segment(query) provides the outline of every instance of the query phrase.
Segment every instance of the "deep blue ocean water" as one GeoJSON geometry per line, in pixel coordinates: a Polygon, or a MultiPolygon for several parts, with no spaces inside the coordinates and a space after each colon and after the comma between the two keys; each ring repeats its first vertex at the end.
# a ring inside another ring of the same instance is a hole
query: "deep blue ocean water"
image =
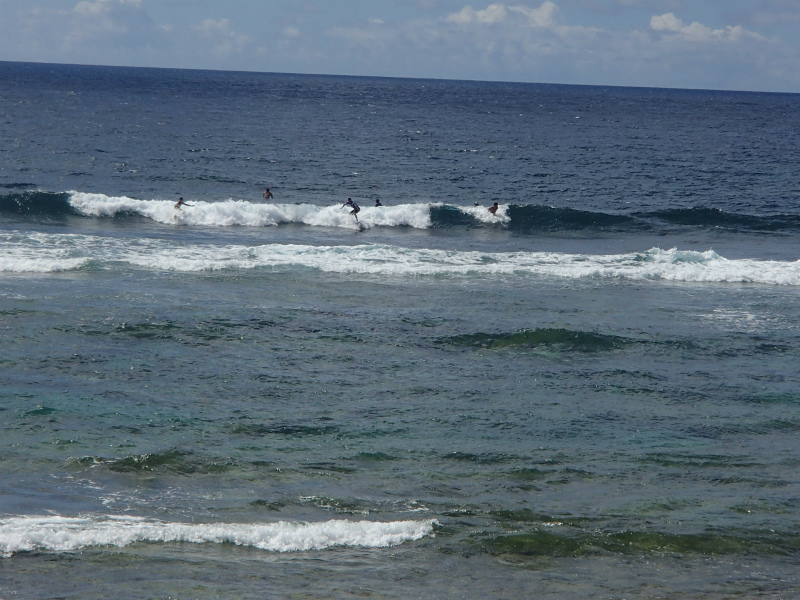
{"type": "Polygon", "coordinates": [[[788,598],[800,596],[800,388],[800,256],[800,95],[310,76],[0,63],[0,598],[522,598],[788,598]],[[360,205],[359,222],[342,205],[350,196],[360,205]]]}

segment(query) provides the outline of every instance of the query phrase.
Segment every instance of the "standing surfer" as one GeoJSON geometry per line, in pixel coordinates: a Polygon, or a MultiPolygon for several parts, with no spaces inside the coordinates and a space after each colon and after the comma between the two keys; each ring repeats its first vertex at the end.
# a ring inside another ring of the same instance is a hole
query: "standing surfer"
{"type": "Polygon", "coordinates": [[[175,205],[174,208],[181,211],[181,207],[185,205],[190,207],[193,206],[184,201],[184,200],[181,196],[175,205]]]}
{"type": "Polygon", "coordinates": [[[342,208],[346,206],[350,206],[353,210],[349,213],[355,217],[356,222],[358,222],[357,214],[360,210],[359,206],[349,197],[346,202],[342,205],[342,208]]]}

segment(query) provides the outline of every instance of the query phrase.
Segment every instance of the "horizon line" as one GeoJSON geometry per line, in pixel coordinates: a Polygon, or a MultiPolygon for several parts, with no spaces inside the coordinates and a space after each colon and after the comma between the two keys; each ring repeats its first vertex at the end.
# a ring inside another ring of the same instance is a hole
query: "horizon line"
{"type": "Polygon", "coordinates": [[[564,87],[605,88],[676,91],[755,94],[792,95],[800,95],[800,92],[737,89],[678,87],[635,85],[567,83],[555,82],[536,82],[512,80],[468,79],[375,75],[363,75],[320,73],[304,73],[250,70],[246,69],[226,69],[183,67],[144,66],[138,65],[119,65],[88,63],[72,63],[4,60],[0,60],[0,65],[7,64],[52,66],[59,67],[77,67],[143,70],[178,71],[263,75],[307,77],[332,77],[362,79],[374,79],[439,82],[470,83],[564,87]]]}

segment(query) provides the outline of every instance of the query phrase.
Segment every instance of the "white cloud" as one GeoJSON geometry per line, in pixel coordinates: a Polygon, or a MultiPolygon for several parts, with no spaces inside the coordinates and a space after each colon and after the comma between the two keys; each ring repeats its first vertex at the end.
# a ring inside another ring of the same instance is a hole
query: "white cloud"
{"type": "Polygon", "coordinates": [[[686,0],[462,0],[396,0],[404,9],[365,16],[362,11],[341,9],[352,0],[308,0],[274,8],[279,3],[254,3],[252,12],[230,4],[230,13],[208,15],[206,3],[170,2],[170,9],[149,0],[0,0],[0,59],[94,63],[370,75],[628,85],[651,85],[800,91],[800,48],[788,17],[784,29],[764,29],[765,15],[800,15],[796,0],[761,0],[754,10],[717,5],[718,0],[699,0],[697,5],[686,0]],[[151,19],[146,7],[157,7],[160,23],[151,19]],[[707,15],[695,21],[687,15],[707,15]]]}
{"type": "Polygon", "coordinates": [[[483,25],[489,25],[505,21],[507,17],[507,12],[504,4],[492,4],[483,10],[474,10],[471,5],[464,8],[459,12],[449,15],[446,19],[447,23],[452,23],[460,25],[466,25],[475,23],[483,25]]]}
{"type": "Polygon", "coordinates": [[[200,24],[194,27],[206,40],[212,44],[211,49],[213,54],[218,58],[224,58],[235,53],[241,53],[250,42],[250,38],[246,35],[238,33],[232,30],[229,19],[222,18],[218,20],[208,19],[203,20],[200,24]]]}
{"type": "Polygon", "coordinates": [[[519,6],[509,7],[510,11],[524,16],[531,27],[545,28],[557,26],[560,21],[559,9],[555,3],[548,1],[542,4],[539,8],[531,8],[524,6],[519,6]]]}
{"type": "Polygon", "coordinates": [[[740,26],[729,26],[723,29],[712,29],[696,21],[687,25],[673,13],[664,13],[666,14],[651,17],[650,26],[655,31],[677,35],[685,41],[693,42],[736,41],[745,36],[749,36],[763,39],[762,36],[748,31],[740,26]]]}
{"type": "Polygon", "coordinates": [[[457,12],[451,14],[444,20],[448,23],[459,25],[486,25],[505,24],[515,21],[533,27],[543,28],[556,26],[560,19],[557,5],[551,1],[547,1],[537,8],[532,8],[524,5],[508,6],[502,3],[491,4],[484,10],[475,10],[470,5],[457,12]],[[523,19],[519,22],[517,15],[521,15],[523,19]]]}
{"type": "Polygon", "coordinates": [[[80,15],[93,16],[104,15],[108,14],[114,9],[115,5],[123,5],[127,4],[137,8],[141,8],[141,0],[97,0],[93,2],[86,0],[78,3],[72,10],[80,15]]]}
{"type": "Polygon", "coordinates": [[[289,38],[299,38],[301,34],[298,28],[291,26],[286,26],[282,32],[284,37],[289,38]]]}
{"type": "MultiPolygon", "coordinates": [[[[591,27],[567,22],[555,2],[547,0],[536,5],[496,2],[480,7],[470,5],[443,15],[439,18],[386,24],[378,27],[373,23],[346,28],[339,27],[328,31],[339,41],[329,62],[329,72],[336,72],[336,65],[349,65],[348,73],[479,79],[601,84],[706,87],[741,89],[749,87],[742,76],[742,72],[762,73],[764,64],[772,58],[771,71],[785,73],[789,66],[777,43],[737,25],[714,29],[698,22],[685,23],[672,12],[652,16],[645,11],[640,14],[640,28],[591,27]],[[387,72],[386,65],[392,65],[393,71],[387,72]]],[[[793,79],[800,86],[800,77],[796,73],[793,79]]]]}

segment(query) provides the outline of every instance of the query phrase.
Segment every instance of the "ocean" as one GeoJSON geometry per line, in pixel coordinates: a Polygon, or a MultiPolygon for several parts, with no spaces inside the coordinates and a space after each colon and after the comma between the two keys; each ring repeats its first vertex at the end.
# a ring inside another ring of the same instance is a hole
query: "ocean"
{"type": "Polygon", "coordinates": [[[800,95],[97,67],[2,62],[0,66],[0,599],[413,598],[800,598],[800,302],[800,95]],[[362,208],[356,218],[343,205],[350,197],[362,208]]]}

